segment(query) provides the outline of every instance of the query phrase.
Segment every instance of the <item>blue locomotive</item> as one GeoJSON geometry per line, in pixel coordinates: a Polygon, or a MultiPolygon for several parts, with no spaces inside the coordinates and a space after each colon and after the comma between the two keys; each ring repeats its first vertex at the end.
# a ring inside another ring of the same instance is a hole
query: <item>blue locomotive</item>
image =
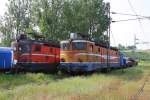
{"type": "Polygon", "coordinates": [[[13,68],[13,62],[14,64],[13,55],[13,50],[11,48],[7,47],[0,47],[0,71],[7,71],[13,68]]]}

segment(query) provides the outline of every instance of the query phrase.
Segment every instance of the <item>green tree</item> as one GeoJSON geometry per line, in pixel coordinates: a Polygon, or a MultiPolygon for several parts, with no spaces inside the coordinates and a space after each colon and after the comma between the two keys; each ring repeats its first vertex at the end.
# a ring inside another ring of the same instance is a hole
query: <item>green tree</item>
{"type": "Polygon", "coordinates": [[[96,40],[100,40],[105,37],[103,33],[107,30],[109,24],[109,20],[107,15],[105,14],[106,12],[106,4],[102,1],[104,0],[9,0],[8,9],[4,17],[3,22],[0,26],[1,28],[0,30],[4,37],[3,40],[4,42],[6,39],[6,45],[10,44],[10,41],[8,42],[7,39],[11,40],[11,38],[15,38],[17,34],[19,34],[22,32],[29,32],[38,31],[42,33],[45,37],[46,40],[57,40],[57,41],[61,40],[68,39],[70,32],[78,32],[85,33],[89,35],[91,39],[96,40]]]}
{"type": "Polygon", "coordinates": [[[118,49],[121,50],[126,50],[128,49],[124,46],[120,44],[118,44],[118,49]]]}
{"type": "Polygon", "coordinates": [[[32,31],[31,16],[31,0],[9,0],[9,3],[7,5],[8,10],[7,11],[3,17],[4,18],[0,20],[2,20],[0,26],[0,30],[2,34],[3,38],[2,39],[2,43],[7,46],[10,46],[11,40],[17,37],[15,36],[23,32],[25,32],[32,31]]]}
{"type": "Polygon", "coordinates": [[[19,34],[21,32],[26,32],[28,29],[29,28],[31,27],[31,12],[32,14],[31,9],[31,4],[32,0],[9,0],[8,8],[8,12],[5,13],[9,16],[11,16],[9,17],[13,19],[13,23],[12,24],[14,25],[14,29],[17,34],[19,34]]]}
{"type": "Polygon", "coordinates": [[[1,21],[0,26],[1,40],[2,44],[1,42],[1,46],[10,46],[11,40],[14,36],[14,33],[12,32],[13,28],[13,25],[11,23],[14,21],[12,19],[8,17],[3,17],[5,18],[1,18],[0,21],[1,21]]]}
{"type": "Polygon", "coordinates": [[[72,32],[80,32],[85,33],[91,35],[91,38],[96,40],[100,40],[101,35],[103,35],[103,32],[107,30],[109,22],[108,20],[108,16],[106,15],[105,14],[106,10],[105,12],[106,4],[102,1],[104,0],[90,0],[92,1],[86,0],[43,0],[42,2],[42,4],[40,0],[39,1],[40,4],[35,4],[39,6],[41,4],[40,8],[38,8],[38,12],[36,16],[38,15],[40,17],[38,17],[40,21],[38,26],[39,26],[41,31],[48,39],[57,40],[67,39],[69,37],[69,33],[72,32]]]}
{"type": "Polygon", "coordinates": [[[96,40],[100,40],[100,36],[104,34],[102,33],[107,30],[108,26],[108,17],[109,16],[105,15],[105,10],[106,6],[103,0],[74,0],[72,1],[68,1],[64,3],[63,14],[64,14],[63,17],[65,23],[66,29],[67,27],[68,32],[81,32],[86,33],[92,36],[90,37],[96,40]]]}

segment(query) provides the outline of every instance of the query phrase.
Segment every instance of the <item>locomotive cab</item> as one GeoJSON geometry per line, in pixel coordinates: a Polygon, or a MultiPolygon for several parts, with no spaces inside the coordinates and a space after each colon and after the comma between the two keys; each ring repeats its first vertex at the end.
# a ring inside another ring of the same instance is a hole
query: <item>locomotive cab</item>
{"type": "Polygon", "coordinates": [[[18,45],[18,54],[19,58],[18,56],[18,62],[31,62],[31,58],[29,54],[31,53],[31,45],[29,41],[20,41],[18,45]]]}
{"type": "Polygon", "coordinates": [[[82,56],[79,57],[80,53],[81,54],[84,56],[83,53],[86,53],[88,49],[87,50],[87,46],[88,42],[87,44],[88,41],[84,40],[73,40],[71,41],[62,41],[61,44],[61,61],[64,62],[82,62],[86,60],[85,57],[80,57],[82,56]]]}
{"type": "Polygon", "coordinates": [[[16,62],[16,65],[20,67],[18,67],[19,70],[19,68],[26,71],[37,72],[50,72],[55,73],[57,70],[57,65],[59,64],[60,60],[59,56],[60,54],[60,49],[59,45],[54,42],[49,42],[42,40],[35,40],[27,39],[26,36],[20,36],[20,37],[16,42],[12,42],[12,47],[14,51],[14,62],[16,62]]]}
{"type": "Polygon", "coordinates": [[[12,48],[14,52],[14,61],[15,63],[20,62],[25,62],[29,61],[30,56],[26,54],[29,54],[31,51],[31,46],[29,42],[27,41],[20,41],[18,42],[13,42],[12,44],[12,48]]]}
{"type": "Polygon", "coordinates": [[[64,70],[68,71],[66,72],[73,71],[84,71],[85,66],[86,68],[85,62],[87,62],[88,57],[87,52],[88,54],[88,41],[86,40],[66,40],[68,41],[63,41],[60,43],[61,47],[60,56],[60,67],[59,67],[61,71],[64,70]]]}

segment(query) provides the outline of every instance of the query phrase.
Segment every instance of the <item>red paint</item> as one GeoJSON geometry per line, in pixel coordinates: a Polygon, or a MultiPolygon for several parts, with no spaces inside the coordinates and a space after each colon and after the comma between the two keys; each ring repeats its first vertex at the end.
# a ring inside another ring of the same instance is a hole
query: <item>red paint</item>
{"type": "Polygon", "coordinates": [[[21,46],[18,46],[23,43],[20,43],[24,41],[22,39],[22,41],[17,43],[19,45],[16,47],[17,49],[14,54],[15,57],[19,64],[20,63],[22,62],[33,63],[31,62],[36,63],[50,63],[48,64],[55,63],[59,63],[60,61],[60,49],[58,45],[58,47],[54,45],[49,44],[49,43],[33,41],[29,40],[31,41],[25,40],[25,42],[27,42],[28,43],[24,43],[23,46],[27,45],[28,46],[29,46],[30,51],[28,52],[23,52],[22,54],[22,51],[20,51],[21,46]]]}

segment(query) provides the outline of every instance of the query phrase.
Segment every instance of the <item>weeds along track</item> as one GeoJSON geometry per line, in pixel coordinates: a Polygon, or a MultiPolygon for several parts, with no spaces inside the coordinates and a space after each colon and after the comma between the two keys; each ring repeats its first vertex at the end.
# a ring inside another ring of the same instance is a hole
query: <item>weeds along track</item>
{"type": "Polygon", "coordinates": [[[146,75],[146,76],[144,80],[143,84],[141,84],[141,86],[138,90],[136,94],[130,99],[132,100],[138,100],[140,96],[142,96],[144,92],[144,87],[145,89],[146,85],[150,85],[147,83],[150,83],[150,74],[146,75]]]}

